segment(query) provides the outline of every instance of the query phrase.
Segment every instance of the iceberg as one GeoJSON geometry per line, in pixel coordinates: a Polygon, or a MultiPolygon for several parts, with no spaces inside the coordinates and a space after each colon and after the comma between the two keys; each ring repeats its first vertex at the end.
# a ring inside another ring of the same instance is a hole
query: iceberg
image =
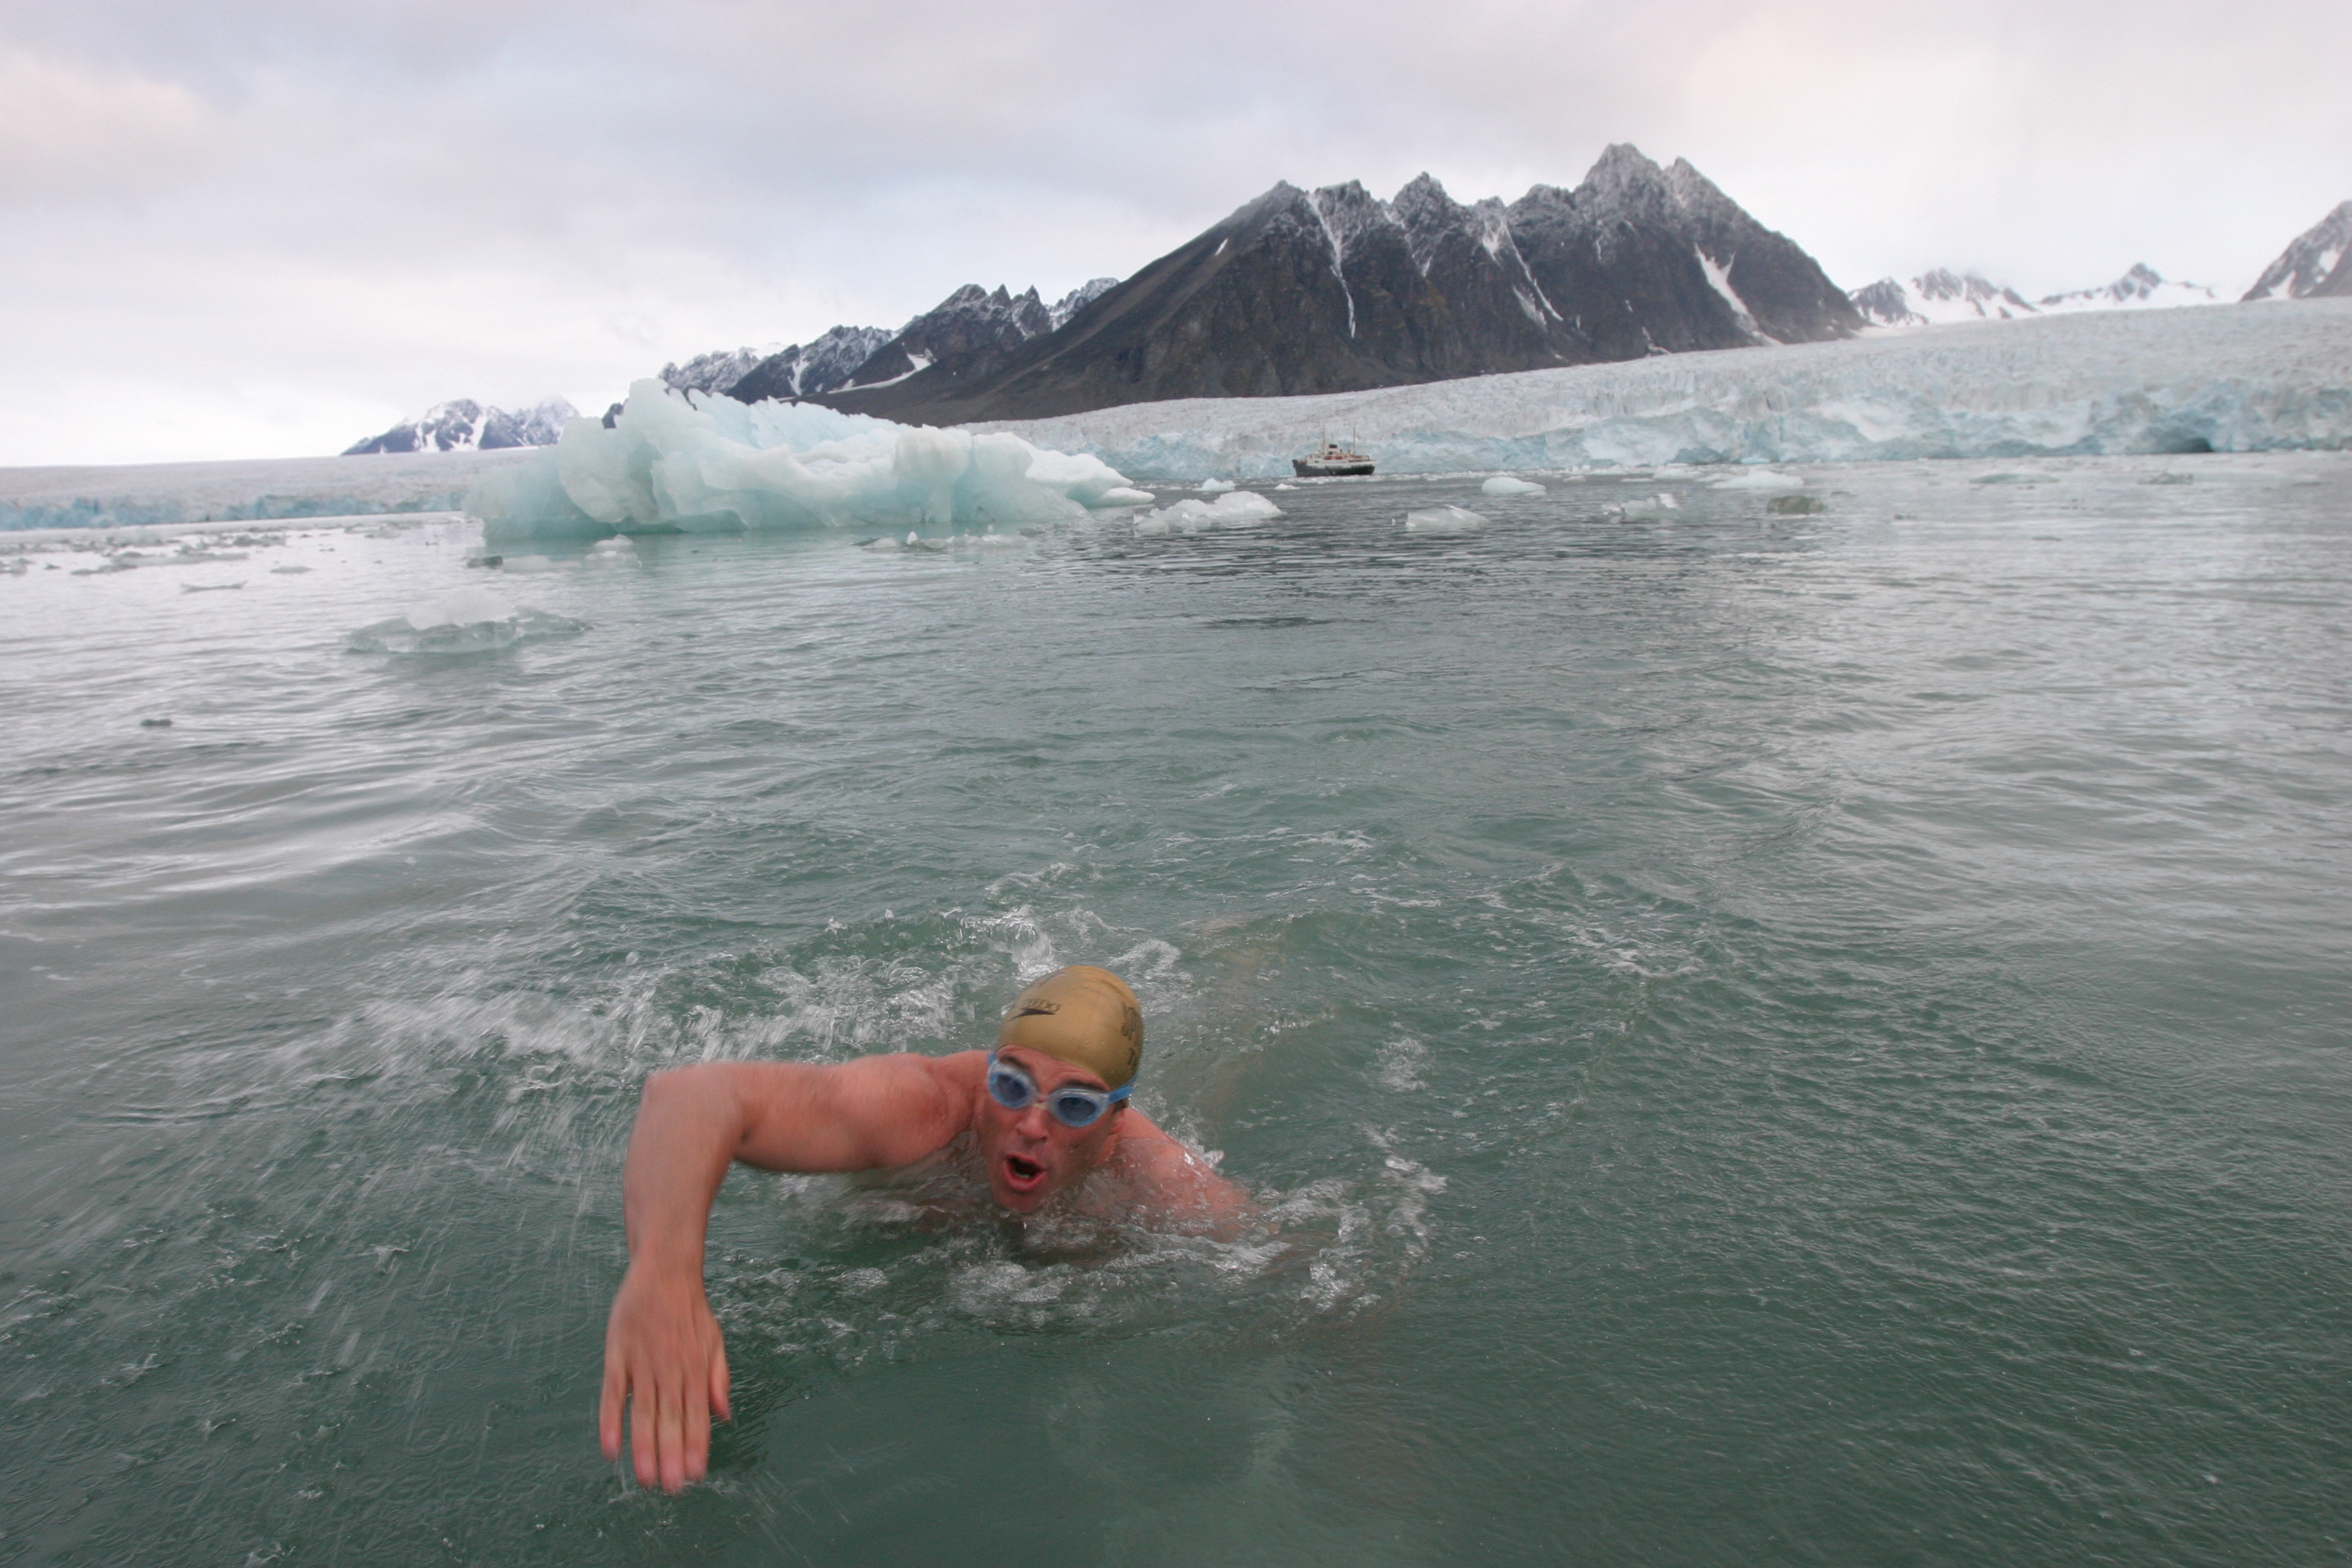
{"type": "Polygon", "coordinates": [[[1538,496],[1548,493],[1543,485],[1508,476],[1497,476],[1487,479],[1481,486],[1482,493],[1490,496],[1505,497],[1513,496],[1538,496]]]}
{"type": "Polygon", "coordinates": [[[466,510],[482,521],[486,542],[605,537],[612,534],[824,529],[855,526],[956,529],[1042,524],[1084,517],[1092,510],[1141,504],[1150,500],[1096,456],[1042,449],[1015,435],[905,426],[803,403],[745,403],[675,389],[651,378],[637,382],[611,422],[583,418],[567,423],[561,440],[527,461],[490,473],[466,499],[466,510]]]}
{"type": "Polygon", "coordinates": [[[2352,300],[2311,299],[2283,305],[2215,305],[2195,310],[2098,311],[1940,326],[1846,341],[1703,352],[1315,396],[1198,399],[1117,406],[1055,418],[972,425],[1062,450],[1088,453],[1123,472],[1171,481],[1284,477],[1327,428],[1349,428],[1385,476],[1688,464],[1765,464],[2342,448],[2352,444],[2352,300]]]}

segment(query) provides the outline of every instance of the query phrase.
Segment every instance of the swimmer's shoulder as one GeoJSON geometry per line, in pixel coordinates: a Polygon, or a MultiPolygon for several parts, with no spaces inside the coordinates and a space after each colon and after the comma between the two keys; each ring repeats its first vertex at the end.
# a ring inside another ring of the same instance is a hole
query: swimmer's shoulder
{"type": "Polygon", "coordinates": [[[1139,1199],[1178,1216],[1194,1215],[1219,1225],[1244,1218],[1255,1210],[1244,1191],[1219,1173],[1213,1162],[1155,1124],[1139,1110],[1129,1110],[1127,1125],[1122,1128],[1118,1160],[1120,1174],[1139,1199]]]}

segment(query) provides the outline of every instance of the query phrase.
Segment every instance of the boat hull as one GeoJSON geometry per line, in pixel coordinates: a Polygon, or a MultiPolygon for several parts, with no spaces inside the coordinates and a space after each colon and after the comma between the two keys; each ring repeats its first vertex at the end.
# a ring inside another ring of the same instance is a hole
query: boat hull
{"type": "Polygon", "coordinates": [[[1311,478],[1371,475],[1375,469],[1371,461],[1337,462],[1307,458],[1294,458],[1296,477],[1311,478]]]}

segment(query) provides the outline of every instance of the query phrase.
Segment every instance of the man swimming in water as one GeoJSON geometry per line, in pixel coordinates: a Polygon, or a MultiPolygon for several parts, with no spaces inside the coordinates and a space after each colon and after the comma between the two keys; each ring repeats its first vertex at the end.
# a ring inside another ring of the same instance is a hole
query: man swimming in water
{"type": "Polygon", "coordinates": [[[1025,1215],[1084,1184],[1090,1197],[1218,1226],[1247,1211],[1243,1193],[1127,1102],[1139,1066],[1144,1025],[1135,994],[1108,970],[1074,964],[1027,986],[1005,1012],[994,1049],[929,1058],[910,1054],[869,1057],[834,1066],[769,1062],[711,1063],[654,1074],[646,1082],[626,1159],[624,1198],[630,1263],[609,1315],[599,1430],[607,1458],[620,1457],[625,1405],[637,1482],[676,1492],[706,1473],[711,1419],[728,1420],[729,1373],[720,1331],[706,1299],[702,1257],[710,1203],[733,1161],[780,1173],[845,1173],[899,1167],[961,1144],[975,1153],[995,1203],[1025,1215]]]}

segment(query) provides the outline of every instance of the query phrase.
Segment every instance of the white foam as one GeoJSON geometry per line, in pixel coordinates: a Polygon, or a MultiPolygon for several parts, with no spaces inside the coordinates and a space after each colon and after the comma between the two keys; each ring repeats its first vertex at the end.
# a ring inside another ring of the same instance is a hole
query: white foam
{"type": "Polygon", "coordinates": [[[469,584],[411,607],[404,617],[412,629],[421,631],[442,626],[470,626],[483,623],[510,621],[516,617],[517,609],[487,587],[469,584]]]}

